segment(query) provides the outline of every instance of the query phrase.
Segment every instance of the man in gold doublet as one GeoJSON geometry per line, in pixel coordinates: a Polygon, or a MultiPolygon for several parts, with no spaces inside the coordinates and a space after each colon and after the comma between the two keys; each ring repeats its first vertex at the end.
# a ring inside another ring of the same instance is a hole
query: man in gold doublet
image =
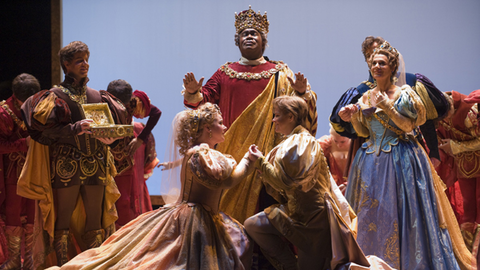
{"type": "MultiPolygon", "coordinates": [[[[49,240],[45,244],[53,243],[58,265],[64,265],[75,252],[70,247],[70,234],[74,235],[79,248],[83,250],[99,246],[109,234],[113,233],[115,229],[114,225],[117,215],[114,203],[120,195],[113,179],[116,174],[112,155],[109,150],[109,145],[115,140],[110,138],[94,138],[90,126],[93,120],[86,119],[80,105],[92,103],[107,103],[114,116],[114,121],[119,124],[126,124],[126,110],[118,100],[105,91],[97,91],[87,86],[90,54],[87,44],[75,40],[60,50],[59,57],[66,78],[60,85],[38,93],[26,100],[22,107],[22,112],[32,140],[23,170],[18,183],[18,195],[39,201],[43,229],[49,236],[49,240]]],[[[48,249],[35,252],[36,256],[45,256],[48,249]]],[[[42,263],[46,258],[39,258],[34,261],[42,263]]]]}

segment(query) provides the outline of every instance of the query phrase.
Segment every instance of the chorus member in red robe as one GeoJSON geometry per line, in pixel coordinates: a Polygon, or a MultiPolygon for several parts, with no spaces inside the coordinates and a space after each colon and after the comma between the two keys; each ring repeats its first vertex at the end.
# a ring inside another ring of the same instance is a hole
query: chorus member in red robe
{"type": "Polygon", "coordinates": [[[478,109],[478,103],[480,100],[480,91],[476,90],[468,96],[455,91],[445,93],[449,98],[453,106],[452,114],[447,118],[438,123],[437,132],[439,139],[439,148],[441,149],[442,161],[440,165],[436,168],[439,175],[445,182],[448,188],[450,200],[454,204],[452,205],[460,225],[465,242],[470,251],[478,253],[478,244],[480,236],[480,130],[478,123],[479,118],[478,109]],[[463,201],[458,202],[458,197],[463,198],[463,201]],[[461,194],[458,194],[458,188],[461,194]],[[474,245],[475,240],[478,242],[474,245]]]}
{"type": "Polygon", "coordinates": [[[325,135],[317,140],[320,144],[322,148],[329,167],[330,172],[336,183],[341,189],[343,193],[344,192],[346,185],[347,178],[344,176],[347,169],[347,159],[350,147],[351,139],[341,136],[331,127],[329,131],[331,135],[325,135]]]}
{"type": "MultiPolygon", "coordinates": [[[[24,164],[30,139],[28,132],[22,117],[20,108],[24,101],[32,95],[40,91],[40,84],[34,76],[24,73],[19,75],[13,80],[12,87],[13,95],[6,100],[0,102],[0,207],[1,211],[5,216],[5,222],[6,228],[5,232],[8,242],[8,259],[1,265],[0,269],[20,269],[22,257],[23,257],[23,269],[33,269],[32,251],[33,239],[33,228],[35,213],[35,205],[34,201],[17,195],[17,182],[24,164]],[[22,217],[26,217],[26,221],[22,222],[22,217]],[[23,256],[21,250],[22,245],[24,248],[23,256]]],[[[0,238],[0,246],[2,242],[0,238]]]]}
{"type": "Polygon", "coordinates": [[[155,142],[151,131],[158,121],[161,115],[161,111],[150,103],[150,100],[144,92],[137,90],[134,93],[131,86],[127,81],[119,79],[110,82],[106,91],[120,99],[125,106],[128,113],[127,118],[134,126],[134,137],[124,138],[120,140],[116,147],[111,150],[115,159],[115,164],[118,173],[115,180],[121,194],[120,198],[116,202],[119,218],[116,222],[117,228],[126,224],[141,214],[146,212],[152,210],[152,207],[145,181],[150,176],[158,162],[156,158],[155,146],[155,142]],[[140,118],[149,117],[146,126],[139,122],[134,122],[133,116],[140,118]]]}

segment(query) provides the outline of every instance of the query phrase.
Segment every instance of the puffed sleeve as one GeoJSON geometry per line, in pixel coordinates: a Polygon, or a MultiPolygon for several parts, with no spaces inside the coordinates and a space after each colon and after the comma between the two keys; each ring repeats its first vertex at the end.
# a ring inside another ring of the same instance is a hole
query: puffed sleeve
{"type": "Polygon", "coordinates": [[[197,176],[200,183],[208,188],[213,189],[217,189],[223,187],[223,183],[232,173],[236,165],[236,162],[231,156],[225,155],[215,150],[210,149],[204,146],[201,146],[194,149],[195,153],[191,157],[189,161],[189,166],[193,173],[197,176]]]}
{"type": "Polygon", "coordinates": [[[267,157],[258,159],[256,165],[263,172],[263,179],[271,186],[278,191],[295,189],[301,186],[302,191],[307,191],[311,189],[317,176],[317,165],[322,164],[320,161],[323,157],[323,153],[320,144],[317,143],[314,137],[307,133],[299,133],[291,136],[271,151],[267,157]]]}
{"type": "Polygon", "coordinates": [[[71,112],[66,102],[55,95],[52,91],[44,90],[28,98],[22,106],[22,115],[31,138],[40,143],[46,145],[50,145],[56,142],[60,138],[67,136],[74,136],[81,132],[81,127],[79,123],[71,123],[71,112]]]}
{"type": "Polygon", "coordinates": [[[416,127],[422,125],[426,120],[426,111],[425,107],[417,93],[411,89],[408,85],[402,86],[402,90],[398,98],[394,101],[389,100],[377,104],[377,106],[385,111],[385,112],[396,125],[405,132],[410,132],[416,127]]]}
{"type": "Polygon", "coordinates": [[[111,112],[112,116],[113,119],[116,124],[131,124],[131,120],[128,116],[128,114],[126,108],[123,104],[119,99],[108,92],[103,90],[99,91],[102,101],[103,102],[107,103],[111,112]]]}
{"type": "MultiPolygon", "coordinates": [[[[352,115],[351,122],[350,122],[356,136],[366,138],[370,136],[369,131],[366,123],[367,121],[366,117],[364,117],[370,115],[374,112],[372,111],[376,108],[364,104],[362,99],[359,99],[358,102],[359,110],[358,110],[352,115]]],[[[363,94],[366,95],[370,92],[367,92],[363,94]]]]}
{"type": "Polygon", "coordinates": [[[210,149],[207,145],[202,145],[199,147],[194,148],[195,153],[192,156],[189,161],[189,165],[194,174],[198,177],[197,181],[208,188],[212,189],[225,188],[229,188],[234,186],[248,175],[253,172],[254,167],[252,162],[248,159],[248,151],[241,161],[237,164],[234,158],[229,155],[225,155],[218,151],[210,149]]]}

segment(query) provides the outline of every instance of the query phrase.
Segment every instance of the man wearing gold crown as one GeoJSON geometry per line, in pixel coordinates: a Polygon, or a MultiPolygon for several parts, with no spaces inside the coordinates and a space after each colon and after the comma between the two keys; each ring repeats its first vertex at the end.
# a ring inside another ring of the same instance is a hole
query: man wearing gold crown
{"type": "MultiPolygon", "coordinates": [[[[272,61],[263,56],[267,43],[267,36],[269,24],[266,14],[256,13],[250,8],[235,15],[235,43],[240,49],[241,57],[238,62],[228,62],[220,67],[203,87],[203,78],[197,81],[193,73],[186,73],[184,80],[184,104],[193,109],[206,102],[218,104],[222,113],[227,130],[224,143],[217,146],[220,151],[232,155],[236,160],[240,160],[251,144],[257,145],[262,152],[269,152],[279,141],[280,135],[276,134],[271,121],[272,117],[272,102],[275,97],[283,95],[294,95],[304,98],[309,106],[308,125],[310,133],[315,137],[317,125],[316,94],[311,90],[306,78],[300,73],[294,74],[286,64],[280,61],[272,61]]],[[[264,197],[261,182],[255,172],[235,187],[227,191],[222,198],[221,209],[241,222],[256,213],[259,197],[264,197]]]]}

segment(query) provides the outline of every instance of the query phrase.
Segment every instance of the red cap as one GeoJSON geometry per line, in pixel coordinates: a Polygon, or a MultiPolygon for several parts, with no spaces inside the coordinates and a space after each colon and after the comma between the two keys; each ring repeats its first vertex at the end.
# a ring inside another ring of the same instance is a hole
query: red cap
{"type": "Polygon", "coordinates": [[[470,93],[464,100],[467,103],[479,103],[480,101],[480,89],[479,89],[470,93]]]}
{"type": "Polygon", "coordinates": [[[143,118],[149,115],[150,114],[151,106],[150,100],[146,93],[142,91],[138,90],[136,90],[133,92],[133,96],[137,98],[143,104],[137,104],[137,108],[134,111],[135,116],[139,118],[143,118]],[[136,110],[140,109],[142,111],[141,112],[136,110]]]}

